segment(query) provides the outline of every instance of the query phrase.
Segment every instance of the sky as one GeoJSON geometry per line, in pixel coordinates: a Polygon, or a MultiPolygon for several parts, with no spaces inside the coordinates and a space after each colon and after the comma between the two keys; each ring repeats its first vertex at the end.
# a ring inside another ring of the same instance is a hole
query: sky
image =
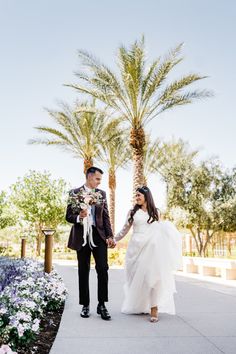
{"type": "MultiPolygon", "coordinates": [[[[193,87],[215,91],[213,98],[169,111],[160,116],[147,127],[153,139],[157,137],[166,140],[181,138],[189,143],[193,149],[198,148],[202,159],[217,155],[225,168],[235,167],[236,138],[235,140],[236,124],[235,114],[236,50],[235,32],[236,5],[235,1],[191,0],[129,0],[112,1],[46,0],[35,1],[25,0],[0,0],[0,45],[1,49],[0,82],[0,190],[7,190],[11,184],[30,170],[50,171],[54,178],[62,177],[73,187],[82,185],[84,181],[82,162],[56,148],[28,145],[28,140],[37,136],[34,126],[52,124],[44,108],[57,109],[59,100],[72,103],[78,98],[78,94],[62,84],[76,82],[75,71],[81,69],[77,54],[78,49],[84,49],[94,54],[116,71],[116,58],[117,48],[122,44],[128,46],[134,41],[145,35],[147,58],[151,60],[167,53],[178,44],[184,42],[183,54],[184,60],[170,78],[180,77],[185,74],[196,72],[209,77],[193,87]]],[[[132,167],[125,171],[121,170],[117,172],[117,228],[121,226],[131,205],[132,185],[132,167]]],[[[158,206],[164,207],[165,201],[164,187],[158,176],[151,176],[149,183],[158,206]]],[[[107,191],[107,177],[105,173],[101,187],[107,191]]]]}

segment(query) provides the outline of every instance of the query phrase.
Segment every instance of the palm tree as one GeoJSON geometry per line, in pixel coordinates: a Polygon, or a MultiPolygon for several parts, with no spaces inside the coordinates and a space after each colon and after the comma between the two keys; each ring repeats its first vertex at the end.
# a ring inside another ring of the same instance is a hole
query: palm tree
{"type": "Polygon", "coordinates": [[[156,167],[157,160],[158,158],[161,145],[160,139],[158,138],[153,142],[150,141],[150,137],[147,136],[146,139],[146,144],[144,148],[144,185],[148,185],[148,179],[149,175],[155,172],[156,172],[154,166],[156,167]]]}
{"type": "Polygon", "coordinates": [[[148,68],[145,57],[145,46],[144,37],[139,41],[135,41],[128,49],[122,45],[118,51],[118,64],[119,74],[117,75],[110,69],[92,55],[85,51],[81,50],[78,53],[81,60],[87,71],[75,73],[80,81],[75,84],[71,84],[65,85],[75,89],[80,92],[96,98],[111,108],[126,120],[130,129],[130,144],[132,148],[134,167],[134,190],[139,185],[143,184],[144,180],[144,168],[143,164],[144,150],[146,142],[145,126],[158,116],[163,112],[176,106],[185,105],[191,103],[196,99],[205,98],[212,95],[209,91],[203,90],[194,90],[188,91],[184,90],[189,85],[206,77],[194,73],[184,76],[170,83],[166,83],[166,79],[173,68],[183,60],[180,54],[182,47],[182,43],[172,50],[164,59],[159,58],[153,61],[148,68]]]}
{"type": "Polygon", "coordinates": [[[113,232],[115,232],[115,204],[116,182],[116,172],[118,168],[124,168],[128,163],[131,159],[131,152],[127,143],[128,137],[128,133],[121,125],[122,119],[113,119],[108,127],[108,134],[113,134],[113,136],[115,132],[116,137],[111,139],[107,139],[103,144],[103,148],[102,161],[105,162],[109,172],[109,211],[112,228],[113,232]]]}
{"type": "Polygon", "coordinates": [[[94,100],[92,104],[85,102],[78,104],[78,103],[72,108],[66,104],[62,104],[62,109],[59,111],[48,110],[49,116],[57,123],[58,128],[42,126],[35,127],[41,133],[46,133],[46,137],[42,138],[30,139],[29,144],[43,144],[48,146],[53,145],[59,146],[64,150],[73,154],[76,158],[83,159],[84,165],[84,174],[87,169],[93,165],[95,159],[99,158],[101,151],[101,147],[107,140],[115,137],[115,134],[107,134],[109,124],[110,126],[110,121],[107,110],[101,110],[97,108],[94,100]]]}

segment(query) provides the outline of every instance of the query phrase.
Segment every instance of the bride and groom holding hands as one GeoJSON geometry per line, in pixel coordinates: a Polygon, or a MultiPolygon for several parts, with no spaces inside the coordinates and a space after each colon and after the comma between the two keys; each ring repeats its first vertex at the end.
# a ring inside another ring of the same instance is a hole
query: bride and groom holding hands
{"type": "Polygon", "coordinates": [[[98,297],[97,313],[104,320],[110,320],[111,317],[105,305],[108,300],[108,257],[107,252],[108,248],[114,248],[117,242],[126,236],[132,226],[133,232],[128,245],[125,262],[124,300],[121,309],[122,313],[130,314],[149,313],[151,322],[158,322],[158,312],[165,312],[171,314],[175,314],[174,294],[176,291],[173,271],[178,269],[181,264],[182,244],[180,234],[172,223],[168,221],[161,221],[159,212],[155,205],[150,189],[144,185],[136,190],[136,198],[134,207],[129,211],[124,225],[121,231],[114,237],[110,222],[105,192],[97,188],[102,180],[103,171],[96,167],[90,167],[86,173],[86,181],[83,186],[71,191],[67,206],[66,219],[72,226],[67,247],[77,252],[79,285],[79,302],[82,306],[81,317],[86,318],[90,317],[90,300],[89,283],[90,261],[92,253],[95,260],[95,268],[97,273],[98,285],[97,297],[98,297]],[[76,206],[75,200],[80,202],[76,206]]]}

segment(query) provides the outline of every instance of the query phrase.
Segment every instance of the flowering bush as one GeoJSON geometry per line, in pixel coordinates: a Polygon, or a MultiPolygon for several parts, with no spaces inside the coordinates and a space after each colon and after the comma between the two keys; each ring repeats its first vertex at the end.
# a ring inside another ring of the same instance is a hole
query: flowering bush
{"type": "Polygon", "coordinates": [[[12,351],[10,347],[7,345],[2,345],[0,348],[0,354],[17,354],[17,353],[12,351]]]}
{"type": "Polygon", "coordinates": [[[40,320],[46,315],[48,311],[59,309],[65,299],[67,292],[61,278],[54,270],[50,274],[44,273],[43,264],[29,259],[16,259],[0,258],[0,288],[1,292],[0,297],[0,343],[7,343],[15,349],[20,346],[26,345],[34,339],[40,328],[40,320]]]}

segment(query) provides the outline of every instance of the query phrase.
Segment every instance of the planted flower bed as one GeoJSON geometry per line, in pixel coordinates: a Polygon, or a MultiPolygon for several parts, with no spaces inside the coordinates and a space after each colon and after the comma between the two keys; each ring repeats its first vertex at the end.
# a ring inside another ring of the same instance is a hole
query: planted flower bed
{"type": "Polygon", "coordinates": [[[66,294],[66,290],[61,278],[54,270],[50,274],[44,273],[43,264],[33,260],[27,259],[16,259],[0,258],[0,350],[2,345],[8,344],[12,350],[16,350],[19,352],[26,352],[26,350],[35,340],[42,327],[46,327],[50,326],[50,322],[45,321],[49,313],[53,325],[52,319],[57,312],[60,312],[65,300],[66,294]]]}

